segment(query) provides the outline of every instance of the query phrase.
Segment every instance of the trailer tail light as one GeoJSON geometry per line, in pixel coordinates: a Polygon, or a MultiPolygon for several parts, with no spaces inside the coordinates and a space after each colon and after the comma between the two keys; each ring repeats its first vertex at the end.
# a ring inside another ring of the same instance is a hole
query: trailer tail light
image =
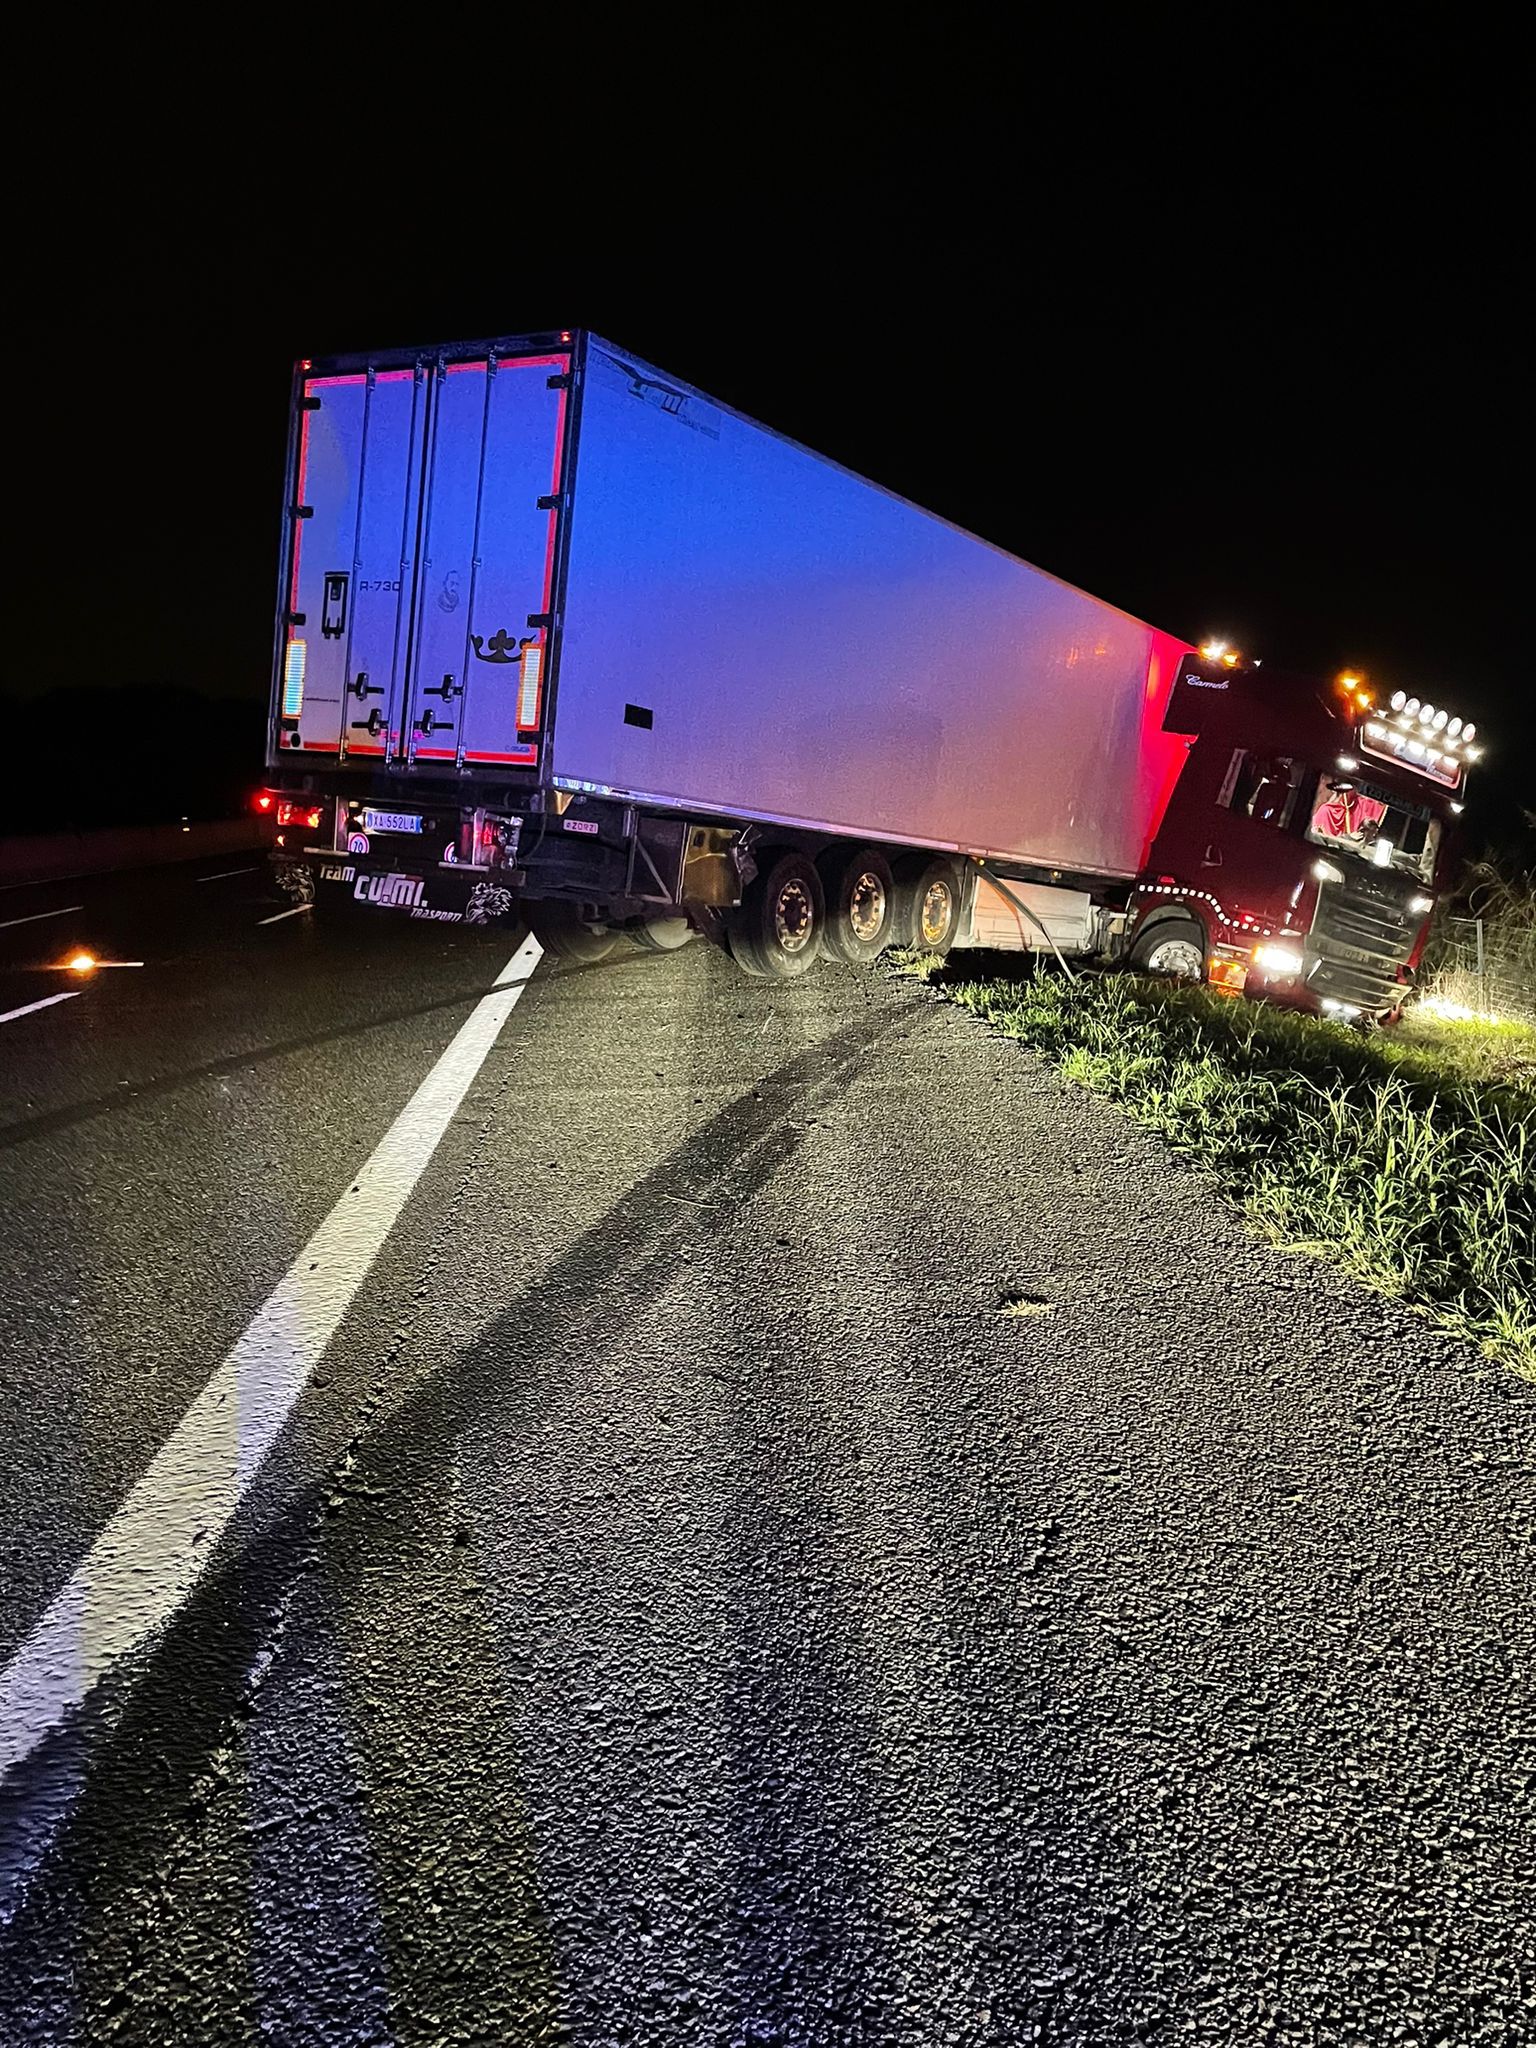
{"type": "Polygon", "coordinates": [[[306,642],[301,636],[289,640],[285,659],[282,704],[282,717],[297,718],[301,715],[302,707],[306,658],[306,642]]]}
{"type": "Polygon", "coordinates": [[[277,800],[273,792],[267,791],[260,791],[252,799],[253,809],[260,813],[268,813],[272,811],[277,800]]]}
{"type": "Polygon", "coordinates": [[[526,646],[523,651],[517,710],[517,723],[520,731],[537,729],[542,671],[542,645],[536,641],[526,646]]]}
{"type": "Polygon", "coordinates": [[[280,826],[297,825],[316,830],[321,824],[324,813],[323,806],[304,801],[298,802],[288,799],[280,799],[277,804],[276,819],[280,826]]]}

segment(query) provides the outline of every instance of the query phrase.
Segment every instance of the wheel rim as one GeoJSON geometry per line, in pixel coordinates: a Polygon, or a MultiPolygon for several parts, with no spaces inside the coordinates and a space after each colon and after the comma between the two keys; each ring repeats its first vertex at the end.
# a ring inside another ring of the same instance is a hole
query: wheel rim
{"type": "Polygon", "coordinates": [[[778,891],[774,904],[774,926],[777,942],[784,952],[794,954],[803,950],[813,936],[815,921],[814,905],[809,891],[802,881],[791,877],[778,891]]]}
{"type": "Polygon", "coordinates": [[[855,879],[848,905],[848,920],[854,935],[861,943],[871,943],[879,937],[886,919],[886,892],[878,874],[872,871],[864,871],[855,879]]]}
{"type": "Polygon", "coordinates": [[[923,897],[920,915],[920,931],[923,942],[930,946],[939,944],[947,937],[953,914],[953,897],[948,884],[942,881],[934,881],[928,888],[923,897]]]}
{"type": "Polygon", "coordinates": [[[1147,968],[1151,973],[1184,980],[1200,980],[1204,971],[1204,958],[1202,948],[1189,938],[1167,938],[1152,947],[1146,957],[1147,968]]]}

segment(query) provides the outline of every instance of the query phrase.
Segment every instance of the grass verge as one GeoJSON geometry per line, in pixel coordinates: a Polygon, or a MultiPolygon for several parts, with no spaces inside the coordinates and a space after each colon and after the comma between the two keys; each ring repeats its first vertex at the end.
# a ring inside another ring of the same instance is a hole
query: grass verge
{"type": "MultiPolygon", "coordinates": [[[[1028,979],[960,980],[955,962],[937,980],[945,995],[1046,1055],[1067,1077],[1116,1100],[1180,1151],[1213,1168],[1222,1187],[1277,1243],[1332,1259],[1369,1284],[1406,1301],[1536,1379],[1536,1090],[1536,1033],[1513,1039],[1448,1025],[1370,1036],[1279,1009],[1125,975],[1084,973],[1072,984],[1045,970],[1028,979]]],[[[900,970],[931,978],[937,962],[907,955],[900,970]]]]}

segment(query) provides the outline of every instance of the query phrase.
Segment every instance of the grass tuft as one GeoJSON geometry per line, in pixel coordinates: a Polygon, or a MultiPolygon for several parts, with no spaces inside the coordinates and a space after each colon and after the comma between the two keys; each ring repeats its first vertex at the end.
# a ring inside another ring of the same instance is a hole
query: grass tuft
{"type": "Polygon", "coordinates": [[[1374,1287],[1403,1299],[1529,1376],[1536,1374],[1536,1033],[1513,1028],[1429,1024],[1370,1035],[1269,1006],[1120,974],[1082,974],[1074,984],[1045,971],[1028,980],[952,981],[953,964],[939,980],[946,995],[1049,1057],[1069,1079],[1118,1101],[1171,1145],[1213,1167],[1221,1185],[1276,1242],[1332,1259],[1374,1287]]]}

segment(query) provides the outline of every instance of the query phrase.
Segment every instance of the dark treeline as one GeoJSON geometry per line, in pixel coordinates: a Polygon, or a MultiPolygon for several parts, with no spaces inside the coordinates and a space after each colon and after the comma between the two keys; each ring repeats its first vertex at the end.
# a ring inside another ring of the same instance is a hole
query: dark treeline
{"type": "Polygon", "coordinates": [[[107,685],[72,685],[0,699],[0,721],[6,734],[0,836],[226,817],[240,813],[264,778],[266,700],[214,697],[183,686],[169,685],[141,693],[107,685]]]}

